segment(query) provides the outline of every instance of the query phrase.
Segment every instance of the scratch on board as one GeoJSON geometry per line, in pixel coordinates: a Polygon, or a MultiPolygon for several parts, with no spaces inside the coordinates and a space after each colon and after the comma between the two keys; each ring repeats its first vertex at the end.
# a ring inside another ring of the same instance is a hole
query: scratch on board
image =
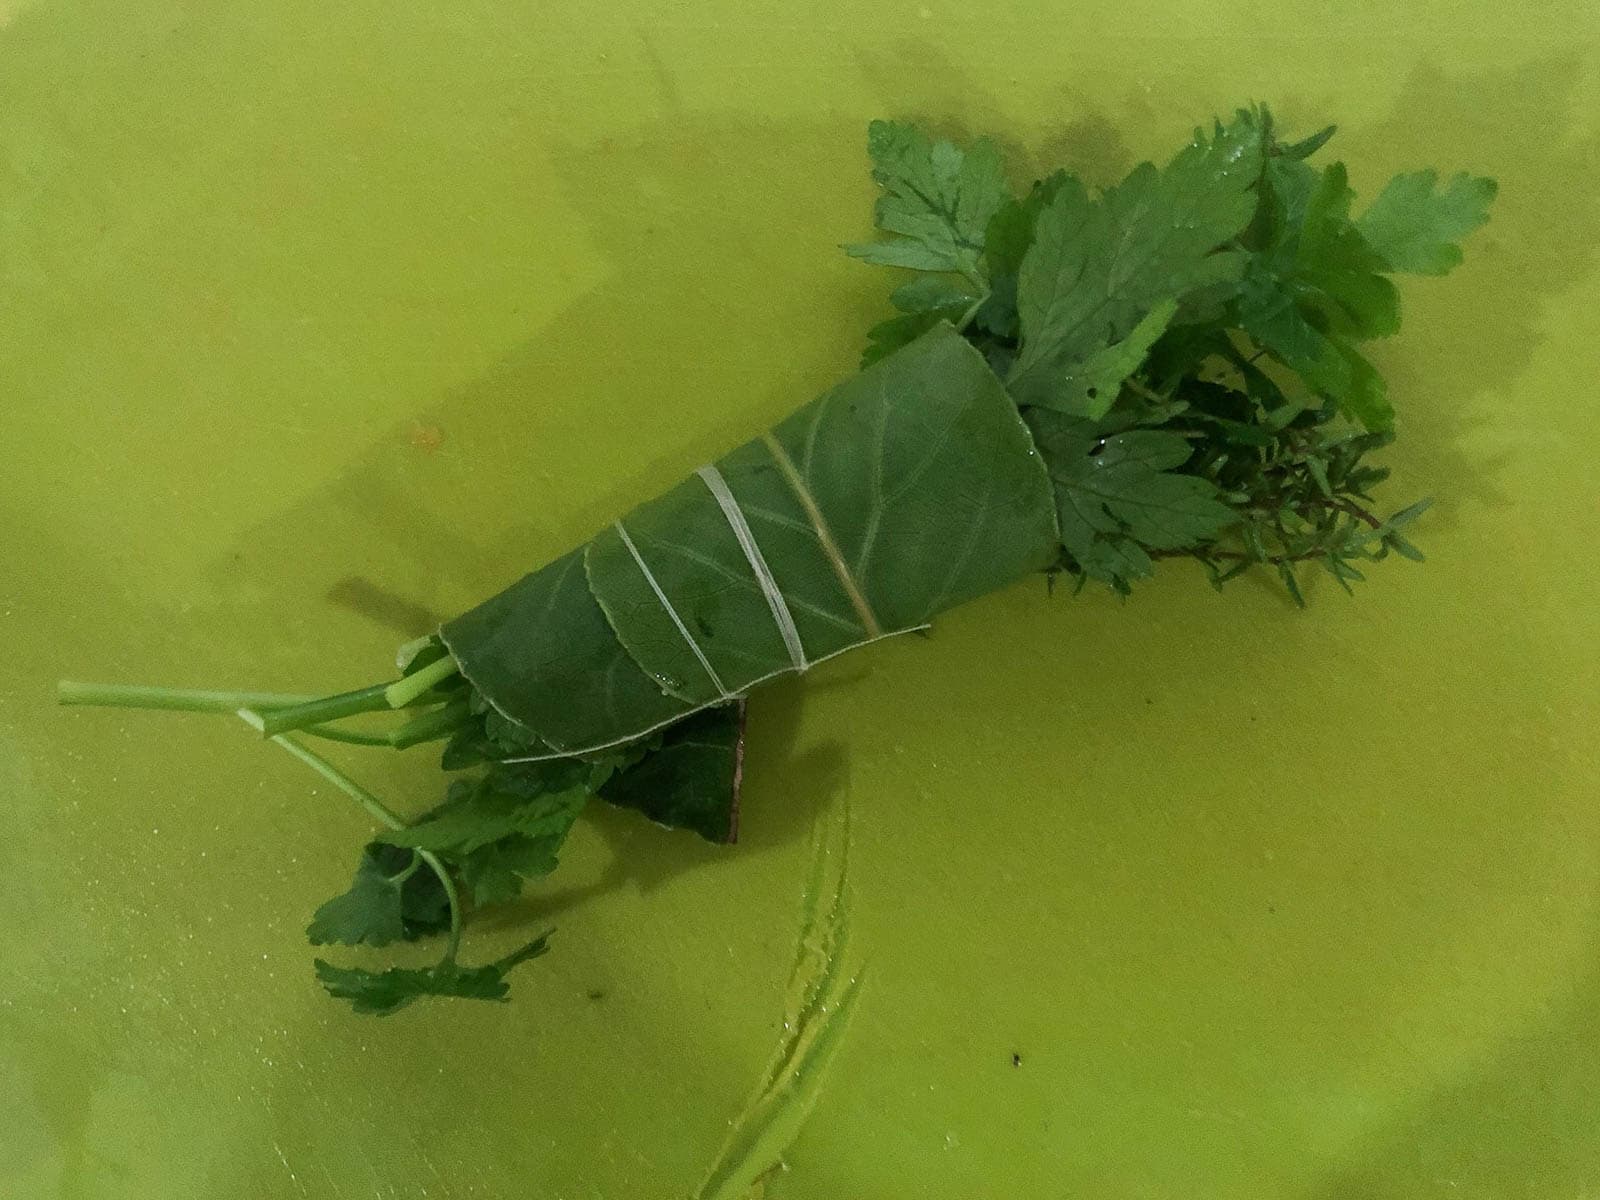
{"type": "Polygon", "coordinates": [[[290,1181],[294,1183],[302,1196],[309,1194],[303,1181],[299,1179],[297,1174],[291,1166],[283,1149],[278,1142],[274,1140],[273,1148],[289,1177],[290,1181]]]}
{"type": "Polygon", "coordinates": [[[782,1034],[754,1091],[733,1122],[720,1154],[694,1195],[695,1200],[761,1200],[769,1178],[782,1167],[782,1157],[799,1133],[820,1094],[826,1068],[841,1044],[860,991],[862,973],[846,974],[845,963],[849,945],[849,885],[850,814],[847,801],[819,823],[814,835],[811,870],[802,901],[802,923],[787,987],[782,1034]]]}

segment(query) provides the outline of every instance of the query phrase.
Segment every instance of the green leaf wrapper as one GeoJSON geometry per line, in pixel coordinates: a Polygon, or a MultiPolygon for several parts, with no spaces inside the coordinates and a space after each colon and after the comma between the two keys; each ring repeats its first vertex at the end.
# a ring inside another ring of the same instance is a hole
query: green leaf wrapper
{"type": "Polygon", "coordinates": [[[1006,391],[979,354],[947,324],[828,392],[777,426],[629,514],[590,541],[442,628],[441,635],[465,675],[495,709],[530,732],[529,758],[573,755],[632,741],[705,707],[725,704],[759,683],[880,638],[922,627],[937,613],[1052,565],[1060,546],[1051,484],[1030,434],[1006,391]]]}

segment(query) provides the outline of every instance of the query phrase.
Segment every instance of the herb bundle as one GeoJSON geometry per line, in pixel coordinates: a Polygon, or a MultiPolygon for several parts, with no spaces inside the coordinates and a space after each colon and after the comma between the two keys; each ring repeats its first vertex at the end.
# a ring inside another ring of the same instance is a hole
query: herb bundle
{"type": "Polygon", "coordinates": [[[1164,558],[1193,558],[1217,587],[1255,567],[1273,571],[1298,604],[1302,571],[1323,569],[1348,590],[1372,560],[1422,557],[1406,535],[1425,504],[1381,513],[1370,493],[1387,475],[1368,458],[1392,438],[1393,412],[1381,377],[1359,346],[1399,329],[1398,273],[1442,275],[1462,260],[1458,242],[1486,219],[1493,181],[1424,171],[1398,176],[1357,214],[1343,164],[1310,164],[1334,130],[1284,143],[1263,106],[1199,132],[1162,168],[1146,162],[1099,194],[1063,170],[1015,195],[991,140],[960,147],[901,122],[874,122],[869,132],[880,239],[846,248],[853,257],[906,272],[889,299],[898,313],[869,331],[862,372],[566,554],[401,652],[394,681],[324,697],[62,683],[62,702],[235,713],[361,803],[383,829],[362,851],[350,889],[317,909],[307,930],[312,943],[377,946],[441,935],[445,950],[433,967],[374,970],[315,962],[323,986],[362,1013],[390,1013],[426,994],[501,1000],[510,968],[546,950],[544,935],[504,958],[471,968],[458,961],[464,912],[509,900],[555,868],[565,837],[594,797],[721,843],[736,837],[746,695],[760,683],[885,637],[925,627],[937,613],[1036,573],[1128,591],[1164,558]],[[443,743],[442,768],[457,775],[438,806],[408,821],[310,749],[306,738],[403,748],[443,743]],[[348,721],[370,712],[394,714],[384,733],[348,721]]]}

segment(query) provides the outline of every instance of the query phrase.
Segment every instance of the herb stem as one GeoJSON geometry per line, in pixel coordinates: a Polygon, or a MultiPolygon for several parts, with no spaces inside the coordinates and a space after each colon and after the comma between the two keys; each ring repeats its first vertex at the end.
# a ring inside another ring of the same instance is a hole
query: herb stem
{"type": "Polygon", "coordinates": [[[294,708],[314,701],[316,697],[291,694],[248,691],[223,691],[97,683],[64,680],[57,683],[58,702],[64,705],[75,705],[217,713],[233,713],[242,707],[268,712],[294,708]]]}
{"type": "Polygon", "coordinates": [[[390,707],[385,693],[387,685],[380,684],[352,691],[319,698],[263,715],[262,732],[268,737],[304,729],[344,717],[370,712],[383,711],[390,707]]]}
{"type": "Polygon", "coordinates": [[[1152,550],[1146,551],[1151,559],[1160,559],[1194,557],[1202,560],[1244,562],[1274,566],[1319,560],[1327,557],[1330,551],[1324,546],[1293,554],[1281,553],[1261,556],[1252,553],[1206,548],[1188,549],[1152,550]]]}
{"type": "Polygon", "coordinates": [[[333,725],[308,726],[299,731],[307,736],[344,744],[393,748],[392,733],[369,733],[346,729],[333,725]]]}
{"type": "Polygon", "coordinates": [[[408,879],[412,877],[423,864],[420,853],[414,850],[410,863],[405,868],[393,875],[386,877],[386,881],[391,884],[397,886],[404,884],[408,879]]]}
{"type": "Polygon", "coordinates": [[[416,854],[429,865],[439,879],[447,897],[450,917],[450,928],[443,958],[443,963],[454,963],[460,946],[462,931],[462,916],[460,899],[454,882],[449,872],[433,852],[419,849],[416,854]]]}
{"type": "MultiPolygon", "coordinates": [[[[373,794],[340,771],[325,759],[288,735],[268,733],[267,737],[356,801],[378,822],[391,830],[398,831],[407,828],[407,823],[373,794]]],[[[246,708],[238,710],[239,717],[254,728],[265,732],[262,715],[246,708]]]]}
{"type": "Polygon", "coordinates": [[[957,332],[964,332],[979,310],[990,298],[990,293],[987,287],[984,287],[979,295],[965,311],[955,326],[957,332]]]}
{"type": "Polygon", "coordinates": [[[1204,548],[1200,550],[1178,549],[1148,550],[1147,554],[1152,559],[1162,559],[1194,557],[1202,560],[1244,562],[1274,566],[1309,561],[1326,557],[1326,550],[1320,549],[1294,554],[1272,554],[1262,557],[1251,553],[1204,548]]]}
{"type": "Polygon", "coordinates": [[[1375,530],[1382,528],[1383,524],[1376,516],[1351,500],[1330,498],[1320,502],[1325,506],[1336,509],[1356,518],[1375,530]]]}
{"type": "Polygon", "coordinates": [[[1170,398],[1161,395],[1135,377],[1131,376],[1124,380],[1123,386],[1150,402],[1158,404],[1166,404],[1170,398]]]}
{"type": "Polygon", "coordinates": [[[390,684],[383,690],[385,699],[390,708],[402,708],[416,700],[435,685],[457,673],[458,667],[453,657],[447,655],[407,676],[390,684]]]}
{"type": "MultiPolygon", "coordinates": [[[[269,740],[277,744],[354,800],[377,821],[391,830],[399,831],[408,827],[406,822],[372,793],[350,778],[329,762],[287,734],[268,734],[269,740]]],[[[450,930],[443,961],[454,963],[459,948],[462,930],[461,903],[455,884],[444,864],[431,851],[418,849],[415,854],[432,869],[445,891],[450,910],[450,930]]],[[[236,715],[257,730],[263,729],[262,715],[247,708],[240,708],[236,715]]]]}
{"type": "Polygon", "coordinates": [[[425,711],[388,734],[384,742],[395,749],[404,749],[449,735],[462,726],[471,716],[469,702],[464,699],[431,710],[425,711]]]}

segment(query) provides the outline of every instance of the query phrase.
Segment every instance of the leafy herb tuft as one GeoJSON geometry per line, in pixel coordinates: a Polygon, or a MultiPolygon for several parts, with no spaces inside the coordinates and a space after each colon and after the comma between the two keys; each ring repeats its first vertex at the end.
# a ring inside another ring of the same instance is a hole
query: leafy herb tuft
{"type": "Polygon", "coordinates": [[[850,249],[859,258],[920,271],[890,298],[901,314],[872,329],[864,361],[875,361],[944,320],[957,325],[1003,378],[1034,434],[1055,488],[1062,539],[1057,571],[1126,593],[1164,558],[1192,557],[1218,587],[1255,566],[1268,567],[1296,603],[1305,602],[1299,571],[1323,569],[1346,589],[1365,578],[1359,564],[1395,554],[1420,559],[1405,532],[1426,506],[1416,503],[1384,518],[1370,495],[1388,473],[1366,459],[1391,439],[1394,413],[1383,379],[1360,347],[1400,328],[1396,273],[1443,274],[1461,262],[1460,240],[1487,220],[1494,181],[1460,173],[1442,185],[1432,170],[1399,175],[1361,213],[1344,164],[1310,165],[1335,134],[1332,125],[1298,141],[1280,141],[1271,111],[1259,105],[1200,131],[1163,168],[1145,162],[1098,195],[1064,171],[994,200],[992,148],[984,142],[968,154],[898,125],[868,137],[875,178],[885,189],[878,225],[905,238],[909,223],[900,216],[936,155],[951,182],[920,210],[956,251],[914,254],[894,241],[850,249]],[[950,195],[982,195],[968,211],[991,214],[980,236],[973,218],[955,221],[950,195]]]}

